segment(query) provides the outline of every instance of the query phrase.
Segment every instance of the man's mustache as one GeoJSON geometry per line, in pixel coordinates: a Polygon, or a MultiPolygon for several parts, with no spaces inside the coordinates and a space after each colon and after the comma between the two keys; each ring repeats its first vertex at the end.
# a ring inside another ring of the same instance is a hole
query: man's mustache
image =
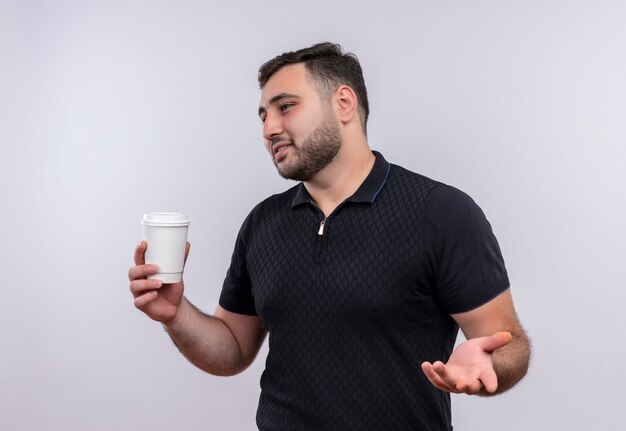
{"type": "Polygon", "coordinates": [[[291,144],[293,143],[291,140],[287,139],[283,136],[275,136],[271,138],[270,139],[270,143],[272,147],[278,143],[281,142],[289,143],[291,144]]]}

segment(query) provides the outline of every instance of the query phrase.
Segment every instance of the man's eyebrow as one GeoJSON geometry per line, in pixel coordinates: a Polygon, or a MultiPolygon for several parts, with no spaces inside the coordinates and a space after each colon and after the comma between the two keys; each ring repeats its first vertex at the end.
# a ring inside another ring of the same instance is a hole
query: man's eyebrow
{"type": "MultiPolygon", "coordinates": [[[[301,97],[299,96],[294,94],[286,93],[280,93],[270,98],[267,105],[269,106],[276,103],[281,100],[287,98],[295,98],[299,99],[301,97]]],[[[259,116],[266,112],[266,109],[263,107],[259,107],[259,108],[258,112],[259,116]]]]}

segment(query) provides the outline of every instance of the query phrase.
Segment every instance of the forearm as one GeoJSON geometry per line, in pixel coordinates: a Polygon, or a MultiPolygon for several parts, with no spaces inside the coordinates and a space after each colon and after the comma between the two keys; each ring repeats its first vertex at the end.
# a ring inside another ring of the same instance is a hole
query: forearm
{"type": "Polygon", "coordinates": [[[531,351],[530,341],[522,327],[510,331],[513,337],[509,344],[494,351],[492,355],[493,368],[497,376],[498,384],[497,390],[493,393],[489,393],[482,389],[481,395],[489,396],[499,394],[506,391],[514,386],[526,375],[528,369],[531,351]]]}
{"type": "Polygon", "coordinates": [[[164,327],[179,350],[190,362],[199,368],[211,374],[225,376],[236,374],[246,369],[238,343],[227,325],[219,318],[205,314],[199,310],[184,298],[175,318],[164,327]]]}

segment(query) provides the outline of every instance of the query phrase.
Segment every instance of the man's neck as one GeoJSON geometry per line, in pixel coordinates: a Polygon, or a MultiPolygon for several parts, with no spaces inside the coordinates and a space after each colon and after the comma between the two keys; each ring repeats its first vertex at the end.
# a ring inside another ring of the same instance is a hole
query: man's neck
{"type": "Polygon", "coordinates": [[[375,156],[366,144],[358,147],[358,150],[348,151],[346,147],[342,148],[331,163],[310,180],[304,183],[307,190],[317,205],[327,217],[346,199],[354,194],[370,173],[375,163],[375,156]]]}

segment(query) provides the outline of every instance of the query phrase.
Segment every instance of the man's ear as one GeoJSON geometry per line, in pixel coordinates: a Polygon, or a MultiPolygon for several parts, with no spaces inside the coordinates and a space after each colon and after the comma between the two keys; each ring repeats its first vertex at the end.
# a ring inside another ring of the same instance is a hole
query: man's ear
{"type": "Polygon", "coordinates": [[[335,105],[337,111],[338,119],[345,124],[358,118],[357,112],[358,104],[358,100],[356,95],[352,88],[346,85],[341,85],[336,91],[334,95],[335,105]]]}

